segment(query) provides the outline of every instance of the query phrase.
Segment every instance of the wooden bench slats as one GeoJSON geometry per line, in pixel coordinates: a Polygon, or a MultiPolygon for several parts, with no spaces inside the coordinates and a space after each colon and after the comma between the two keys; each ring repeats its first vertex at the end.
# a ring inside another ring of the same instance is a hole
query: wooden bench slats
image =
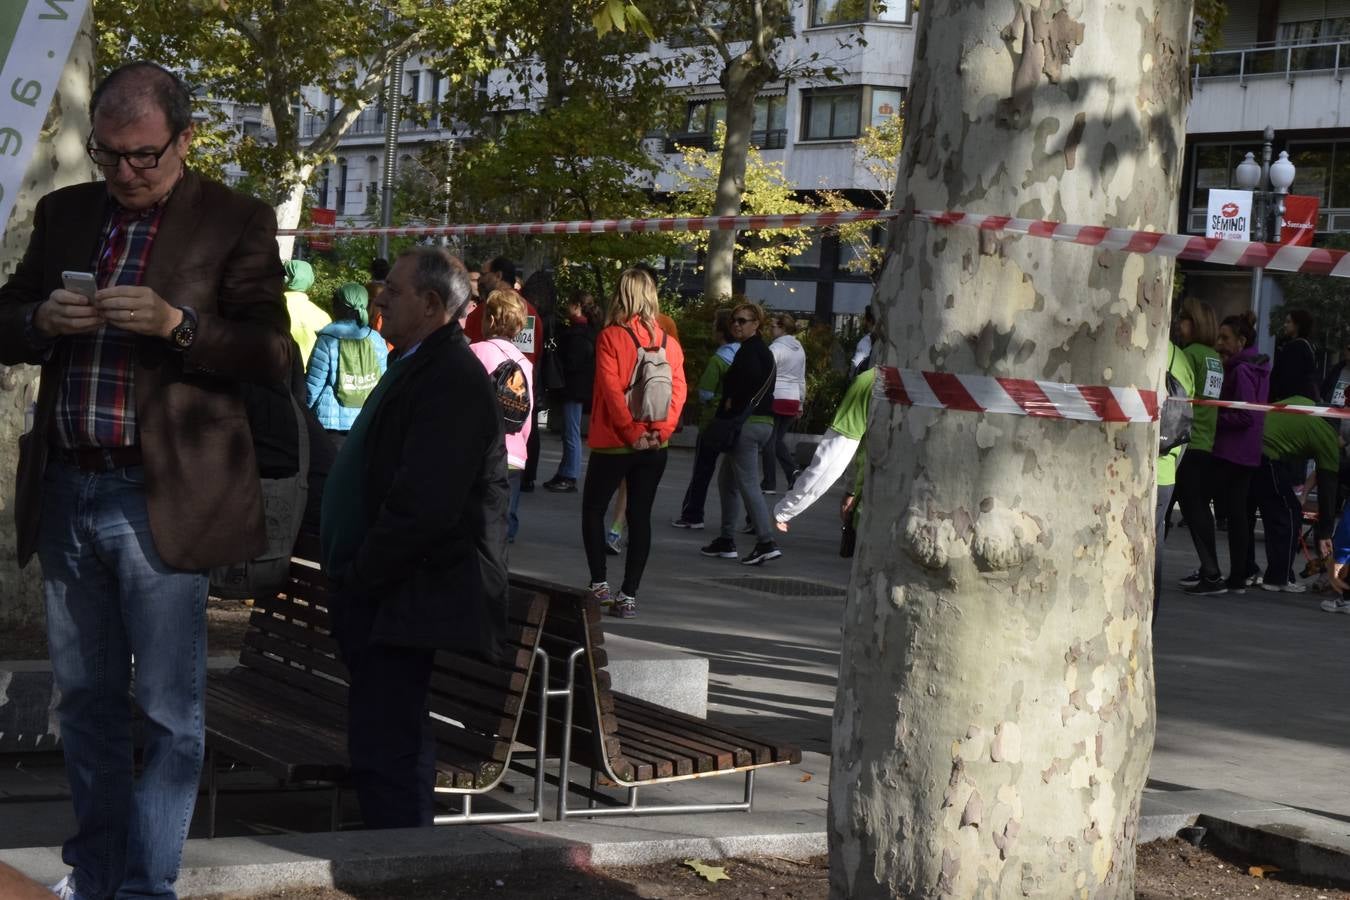
{"type": "Polygon", "coordinates": [[[346,682],[349,676],[344,665],[334,657],[306,649],[293,643],[253,632],[246,634],[244,642],[246,648],[260,654],[266,654],[288,662],[298,663],[305,670],[326,675],[346,682]]]}
{"type": "Polygon", "coordinates": [[[704,740],[715,740],[743,746],[754,754],[756,764],[800,762],[800,748],[785,744],[767,744],[733,728],[724,727],[700,718],[682,713],[626,695],[616,693],[616,700],[623,709],[642,712],[649,716],[658,716],[689,732],[690,735],[704,740]]]}
{"type": "Polygon", "coordinates": [[[641,732],[667,735],[667,739],[693,747],[700,747],[701,751],[724,760],[716,768],[730,768],[748,765],[755,763],[753,750],[747,747],[744,740],[729,740],[704,731],[696,731],[681,724],[672,728],[672,719],[650,714],[646,709],[625,702],[626,698],[620,698],[618,702],[620,710],[621,731],[635,730],[641,732]]]}
{"type": "Polygon", "coordinates": [[[320,653],[336,659],[340,653],[337,641],[334,637],[315,628],[298,625],[273,616],[265,616],[257,623],[250,617],[250,628],[257,628],[259,634],[295,642],[300,646],[320,653]]]}
{"type": "MultiPolygon", "coordinates": [[[[720,747],[697,741],[679,733],[657,727],[650,727],[629,719],[623,719],[620,728],[620,739],[625,747],[632,735],[640,739],[663,742],[683,749],[692,760],[695,771],[702,773],[734,768],[745,763],[736,763],[737,754],[725,747],[720,747]]],[[[745,753],[741,758],[748,762],[749,754],[745,753]]]]}
{"type": "Polygon", "coordinates": [[[330,677],[319,677],[303,669],[266,657],[246,645],[241,649],[239,661],[242,665],[269,675],[281,683],[291,684],[331,701],[345,705],[347,694],[346,679],[334,680],[330,677]]]}
{"type": "Polygon", "coordinates": [[[329,631],[329,613],[326,607],[293,605],[289,607],[274,606],[261,606],[255,602],[255,609],[250,617],[249,626],[267,632],[271,630],[273,623],[290,626],[318,636],[333,638],[329,631]]]}

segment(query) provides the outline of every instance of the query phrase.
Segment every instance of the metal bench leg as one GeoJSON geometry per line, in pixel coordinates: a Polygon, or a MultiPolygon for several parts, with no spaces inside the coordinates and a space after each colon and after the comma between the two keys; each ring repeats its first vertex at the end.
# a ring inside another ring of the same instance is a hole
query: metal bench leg
{"type": "Polygon", "coordinates": [[[342,798],[342,790],[339,784],[334,784],[331,809],[330,830],[334,832],[340,830],[341,820],[342,798]]]}
{"type": "Polygon", "coordinates": [[[564,709],[560,750],[559,779],[556,814],[558,821],[564,820],[568,816],[567,803],[567,794],[570,783],[570,757],[575,698],[576,669],[579,661],[585,652],[585,647],[576,647],[568,657],[566,691],[549,692],[554,695],[564,693],[564,709]]]}
{"type": "Polygon", "coordinates": [[[591,794],[588,798],[588,808],[594,809],[597,803],[596,794],[598,791],[598,786],[599,772],[592,768],[591,773],[590,784],[591,794]]]}
{"type": "Polygon", "coordinates": [[[538,668],[536,672],[539,679],[538,702],[538,722],[535,755],[534,809],[538,821],[543,821],[544,813],[545,764],[546,759],[547,715],[550,693],[549,687],[550,659],[548,655],[542,648],[536,647],[534,652],[538,668]]]}

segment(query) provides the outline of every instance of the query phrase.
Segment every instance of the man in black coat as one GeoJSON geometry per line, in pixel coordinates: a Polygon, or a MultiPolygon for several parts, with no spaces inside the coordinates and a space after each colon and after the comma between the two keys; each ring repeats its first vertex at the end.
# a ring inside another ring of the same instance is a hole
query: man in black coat
{"type": "Polygon", "coordinates": [[[398,257],[376,302],[383,316],[385,337],[396,346],[386,373],[368,399],[335,462],[325,487],[321,534],[324,569],[335,582],[331,608],[335,634],[350,673],[349,748],[353,777],[367,828],[432,825],[435,745],[425,707],[435,649],[448,648],[498,659],[507,614],[506,521],[509,492],[501,415],[488,376],[470,350],[456,319],[471,290],[465,266],[439,248],[418,247],[398,257]]]}

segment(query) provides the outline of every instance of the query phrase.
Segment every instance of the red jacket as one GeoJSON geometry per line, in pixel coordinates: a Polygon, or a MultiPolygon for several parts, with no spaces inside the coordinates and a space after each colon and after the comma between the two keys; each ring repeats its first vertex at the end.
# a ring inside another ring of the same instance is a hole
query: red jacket
{"type": "MultiPolygon", "coordinates": [[[[626,392],[637,361],[637,350],[632,339],[623,327],[611,325],[601,331],[597,341],[595,378],[588,446],[597,449],[610,449],[630,446],[648,430],[648,424],[634,421],[627,404],[626,392]]],[[[668,415],[663,422],[652,423],[664,444],[677,427],[686,396],[682,348],[673,335],[667,335],[665,347],[667,360],[672,370],[672,396],[668,415]]],[[[659,328],[652,332],[635,316],[627,325],[645,347],[660,346],[663,332],[659,328]]]]}

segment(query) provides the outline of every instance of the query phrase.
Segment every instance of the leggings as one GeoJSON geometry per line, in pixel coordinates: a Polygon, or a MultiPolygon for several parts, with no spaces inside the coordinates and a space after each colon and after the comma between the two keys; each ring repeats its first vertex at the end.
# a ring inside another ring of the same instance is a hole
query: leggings
{"type": "Polygon", "coordinates": [[[605,518],[608,504],[625,479],[628,485],[628,538],[624,576],[620,591],[630,597],[636,597],[650,549],[651,539],[651,513],[658,486],[667,463],[667,449],[619,453],[591,452],[586,472],[582,498],[582,537],[592,584],[606,581],[605,518]]]}

